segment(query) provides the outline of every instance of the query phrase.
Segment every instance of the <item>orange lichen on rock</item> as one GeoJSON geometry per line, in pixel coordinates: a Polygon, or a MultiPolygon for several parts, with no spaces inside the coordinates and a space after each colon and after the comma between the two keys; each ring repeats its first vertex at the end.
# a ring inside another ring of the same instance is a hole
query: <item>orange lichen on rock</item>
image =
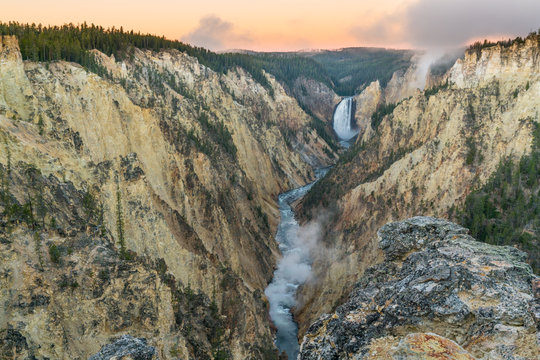
{"type": "Polygon", "coordinates": [[[438,360],[473,360],[474,358],[466,351],[456,343],[446,338],[430,333],[411,333],[401,340],[395,355],[403,356],[407,356],[407,359],[438,360]]]}

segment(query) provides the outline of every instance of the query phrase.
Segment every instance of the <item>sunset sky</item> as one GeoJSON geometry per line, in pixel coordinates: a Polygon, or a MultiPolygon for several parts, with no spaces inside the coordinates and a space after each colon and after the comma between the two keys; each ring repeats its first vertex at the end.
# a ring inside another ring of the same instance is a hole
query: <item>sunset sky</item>
{"type": "Polygon", "coordinates": [[[0,20],[59,25],[70,22],[77,24],[84,21],[108,27],[113,26],[161,35],[171,39],[178,39],[214,50],[233,49],[274,50],[292,50],[322,48],[332,49],[351,46],[371,46],[409,48],[455,47],[480,38],[500,39],[527,33],[540,27],[540,0],[336,0],[332,1],[314,0],[190,0],[93,0],[89,1],[57,0],[26,0],[21,1],[5,1],[1,6],[0,20]]]}

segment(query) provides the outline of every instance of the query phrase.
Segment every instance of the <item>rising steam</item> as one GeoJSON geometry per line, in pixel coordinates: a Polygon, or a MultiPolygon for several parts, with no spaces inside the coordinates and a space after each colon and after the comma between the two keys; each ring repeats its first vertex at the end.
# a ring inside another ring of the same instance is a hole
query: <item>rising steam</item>
{"type": "Polygon", "coordinates": [[[322,230],[322,224],[325,217],[320,217],[316,220],[300,227],[296,221],[290,203],[302,197],[312,187],[313,183],[280,195],[279,200],[281,219],[276,236],[277,241],[283,256],[279,263],[272,282],[265,290],[265,295],[269,298],[270,308],[269,313],[273,322],[277,329],[276,338],[276,344],[280,351],[285,351],[290,359],[296,359],[299,348],[297,338],[298,328],[292,317],[291,308],[297,307],[296,294],[297,288],[311,278],[311,253],[318,248],[322,230]]]}

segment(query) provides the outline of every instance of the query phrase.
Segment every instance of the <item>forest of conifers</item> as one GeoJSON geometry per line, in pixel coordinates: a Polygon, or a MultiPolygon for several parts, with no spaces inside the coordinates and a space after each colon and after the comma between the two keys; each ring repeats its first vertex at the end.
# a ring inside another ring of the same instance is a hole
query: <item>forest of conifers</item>
{"type": "Polygon", "coordinates": [[[466,200],[461,210],[456,213],[455,220],[471,230],[471,235],[478,240],[492,244],[517,246],[528,254],[529,260],[535,272],[540,272],[540,212],[540,124],[532,122],[534,138],[531,153],[522,157],[517,163],[511,159],[504,159],[486,184],[469,195],[466,200]]]}
{"type": "Polygon", "coordinates": [[[224,73],[237,66],[244,68],[259,83],[271,91],[270,85],[264,75],[263,70],[273,75],[282,83],[291,88],[295,80],[301,76],[319,81],[343,96],[352,95],[365,85],[378,78],[383,84],[389,80],[394,71],[406,69],[410,65],[411,51],[362,48],[352,48],[332,51],[279,53],[217,53],[163,37],[131,31],[126,31],[122,28],[105,28],[84,23],[80,25],[67,24],[60,26],[45,26],[33,24],[23,24],[14,22],[0,23],[0,35],[14,35],[18,37],[22,55],[25,60],[40,61],[66,60],[78,63],[95,72],[99,71],[89,50],[96,49],[119,60],[129,56],[134,48],[156,51],[168,49],[175,49],[197,58],[199,62],[217,72],[224,73]]]}
{"type": "Polygon", "coordinates": [[[262,70],[266,71],[274,75],[279,80],[289,85],[299,76],[309,77],[332,86],[329,79],[320,65],[314,61],[306,58],[295,56],[285,56],[258,54],[254,55],[235,53],[227,53],[219,54],[200,47],[195,47],[176,41],[153,35],[113,28],[106,29],[100,26],[83,24],[79,25],[68,24],[61,26],[46,26],[11,22],[9,23],[0,23],[0,35],[14,35],[18,37],[22,55],[25,60],[41,61],[65,60],[79,63],[93,71],[95,66],[93,57],[89,50],[96,49],[108,55],[113,55],[120,60],[130,55],[134,48],[157,51],[169,49],[175,49],[197,58],[199,62],[217,72],[226,73],[229,69],[239,66],[247,70],[257,82],[269,89],[270,85],[262,70]]]}
{"type": "Polygon", "coordinates": [[[412,57],[415,52],[408,50],[396,50],[377,48],[347,48],[338,50],[326,50],[306,54],[312,59],[321,64],[325,69],[335,85],[335,90],[339,95],[346,96],[358,93],[363,86],[368,85],[373,81],[379,80],[381,86],[385,86],[392,76],[395,71],[404,71],[410,66],[412,57]]]}

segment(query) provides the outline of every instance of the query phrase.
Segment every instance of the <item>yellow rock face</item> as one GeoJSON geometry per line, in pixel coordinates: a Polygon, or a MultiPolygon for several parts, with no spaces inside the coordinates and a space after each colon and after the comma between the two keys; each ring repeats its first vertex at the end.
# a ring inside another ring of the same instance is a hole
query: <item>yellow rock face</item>
{"type": "MultiPolygon", "coordinates": [[[[79,191],[88,191],[103,205],[106,230],[113,239],[117,238],[117,183],[121,200],[127,248],[151,259],[164,259],[169,272],[182,284],[215,299],[221,311],[241,309],[243,321],[233,326],[231,345],[235,359],[251,355],[248,344],[271,336],[264,301],[260,296],[272,275],[278,252],[273,236],[278,220],[275,198],[282,191],[308,182],[314,178],[309,164],[328,165],[331,161],[324,149],[328,146],[309,126],[310,118],[270,75],[273,95],[240,69],[221,75],[199,64],[195,59],[175,51],[156,53],[137,50],[130,59],[119,61],[98,52],[93,53],[109,74],[102,78],[77,64],[60,61],[47,63],[23,62],[15,37],[0,37],[0,162],[6,169],[8,161],[7,148],[14,168],[22,164],[32,164],[45,177],[52,177],[71,184],[79,191]],[[231,133],[232,145],[221,134],[231,133]]],[[[56,358],[84,357],[98,350],[112,330],[91,341],[84,337],[79,340],[71,331],[64,341],[56,329],[45,329],[48,314],[44,313],[34,320],[15,309],[4,315],[2,325],[26,324],[21,332],[30,342],[39,344],[45,338],[56,345],[50,356],[56,358]],[[30,321],[38,321],[40,331],[30,332],[30,321]]],[[[157,325],[147,326],[145,332],[134,326],[130,331],[155,338],[159,348],[166,353],[173,345],[158,341],[171,322],[170,302],[160,284],[156,283],[150,297],[160,298],[156,306],[163,307],[157,325]]],[[[70,322],[76,323],[79,316],[89,319],[99,316],[99,310],[87,304],[76,295],[68,304],[66,298],[59,298],[63,311],[68,311],[73,300],[82,311],[71,316],[70,322]]],[[[13,184],[10,190],[21,203],[26,199],[27,188],[13,184]]],[[[14,279],[7,285],[10,289],[20,280],[27,285],[33,281],[31,272],[14,279]]],[[[12,252],[15,262],[25,258],[28,249],[12,252]]],[[[180,336],[179,352],[187,351],[180,336]]],[[[3,299],[11,299],[17,294],[3,294],[3,299]]],[[[51,282],[45,282],[42,289],[49,289],[51,282]]],[[[59,327],[68,326],[60,320],[59,327]]],[[[43,349],[37,353],[50,354],[43,349]]]]}
{"type": "Polygon", "coordinates": [[[378,105],[384,102],[384,96],[378,80],[373,82],[365,89],[360,94],[355,97],[356,105],[355,117],[361,136],[359,136],[357,141],[362,141],[362,137],[368,139],[373,135],[371,129],[371,116],[376,109],[378,105]]]}

